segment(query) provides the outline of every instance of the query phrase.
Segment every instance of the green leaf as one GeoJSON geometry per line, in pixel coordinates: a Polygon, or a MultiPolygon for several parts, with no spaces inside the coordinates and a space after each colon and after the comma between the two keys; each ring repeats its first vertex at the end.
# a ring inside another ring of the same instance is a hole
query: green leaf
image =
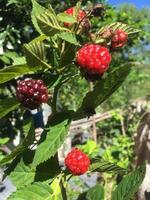
{"type": "Polygon", "coordinates": [[[26,120],[24,120],[23,127],[22,126],[24,136],[26,137],[28,134],[32,125],[32,117],[30,117],[26,120]]]}
{"type": "Polygon", "coordinates": [[[14,57],[13,60],[13,65],[22,65],[26,63],[26,60],[24,56],[20,57],[14,57]]]}
{"type": "Polygon", "coordinates": [[[33,122],[32,121],[32,125],[27,136],[23,141],[23,142],[16,147],[11,153],[11,154],[8,155],[3,158],[0,162],[0,166],[2,166],[9,162],[19,155],[23,153],[27,148],[28,150],[28,148],[33,142],[35,138],[35,134],[34,130],[35,130],[33,122]]]}
{"type": "Polygon", "coordinates": [[[6,68],[1,69],[0,72],[0,84],[4,83],[11,80],[12,79],[16,78],[22,75],[30,73],[33,73],[39,70],[39,67],[30,67],[26,64],[24,65],[18,65],[10,66],[6,68]]]}
{"type": "MultiPolygon", "coordinates": [[[[55,157],[52,157],[48,160],[42,163],[36,167],[35,181],[34,179],[35,182],[50,180],[57,176],[59,173],[60,175],[60,169],[58,164],[57,157],[53,156],[55,157]]],[[[33,167],[32,168],[33,170],[33,167]]]]}
{"type": "Polygon", "coordinates": [[[113,173],[111,172],[119,173],[127,171],[126,169],[120,167],[115,164],[111,163],[100,158],[96,158],[94,159],[93,159],[91,164],[90,167],[89,171],[94,172],[92,171],[100,172],[113,173]]]}
{"type": "Polygon", "coordinates": [[[35,184],[29,185],[27,186],[22,188],[11,195],[8,199],[9,200],[52,200],[51,197],[52,191],[49,185],[45,183],[33,183],[35,184]]]}
{"type": "Polygon", "coordinates": [[[47,36],[43,34],[39,36],[32,40],[33,43],[39,42],[43,42],[44,40],[48,39],[48,36],[47,36]]]}
{"type": "Polygon", "coordinates": [[[78,45],[79,47],[80,44],[77,39],[77,36],[76,35],[72,33],[62,32],[63,33],[59,33],[58,36],[60,38],[63,40],[64,40],[72,44],[78,45]]]}
{"type": "Polygon", "coordinates": [[[130,200],[137,191],[139,187],[142,183],[145,176],[145,170],[146,170],[145,166],[143,166],[139,168],[132,172],[126,176],[124,177],[115,190],[112,195],[112,200],[130,200]]]}
{"type": "Polygon", "coordinates": [[[57,16],[54,9],[52,7],[50,3],[48,6],[48,11],[56,17],[57,17],[57,16]]]}
{"type": "Polygon", "coordinates": [[[24,153],[21,159],[17,164],[17,165],[14,169],[10,174],[9,177],[15,186],[18,188],[22,187],[31,183],[34,181],[35,173],[36,173],[36,169],[32,169],[31,167],[31,163],[34,155],[34,151],[29,151],[28,149],[28,151],[24,153]]]}
{"type": "Polygon", "coordinates": [[[15,99],[13,98],[6,98],[8,99],[4,99],[0,100],[0,119],[6,115],[10,112],[14,110],[18,107],[20,103],[15,99]]]}
{"type": "Polygon", "coordinates": [[[75,58],[76,52],[78,47],[73,44],[67,43],[66,41],[65,49],[61,56],[60,65],[60,66],[64,67],[65,66],[69,66],[72,64],[69,64],[73,62],[71,61],[75,58]]]}
{"type": "Polygon", "coordinates": [[[4,63],[9,65],[11,61],[10,58],[9,58],[4,54],[2,55],[0,55],[0,60],[4,62],[4,63]]]}
{"type": "Polygon", "coordinates": [[[59,24],[58,23],[57,16],[54,10],[51,6],[52,5],[49,5],[49,9],[47,9],[43,7],[38,3],[37,2],[36,0],[32,0],[32,15],[31,13],[32,22],[36,30],[41,34],[49,32],[49,27],[53,33],[52,29],[53,29],[55,26],[60,28],[59,24]],[[45,13],[49,13],[48,14],[50,18],[48,19],[42,19],[46,17],[45,13]],[[39,18],[41,19],[38,19],[39,18]]]}
{"type": "Polygon", "coordinates": [[[97,185],[89,189],[86,196],[87,200],[104,200],[104,189],[101,185],[97,184],[97,185]]]}
{"type": "Polygon", "coordinates": [[[9,140],[9,138],[5,137],[7,138],[0,138],[0,145],[6,144],[9,140]]]}
{"type": "Polygon", "coordinates": [[[52,199],[55,200],[64,200],[62,198],[60,184],[61,180],[62,176],[61,178],[62,175],[61,174],[59,175],[55,178],[51,184],[51,188],[53,191],[52,195],[51,196],[52,199]]]}
{"type": "Polygon", "coordinates": [[[32,22],[36,30],[41,34],[42,34],[42,32],[39,27],[37,21],[37,17],[36,19],[37,15],[41,15],[40,14],[45,12],[47,10],[35,1],[37,0],[32,0],[32,11],[31,16],[32,22]]]}
{"type": "Polygon", "coordinates": [[[132,34],[136,34],[141,31],[137,29],[135,29],[126,24],[119,22],[115,22],[117,23],[113,23],[104,27],[101,29],[100,30],[98,33],[100,34],[104,32],[106,30],[110,29],[114,31],[118,29],[121,29],[125,31],[128,35],[132,34]]]}
{"type": "MultiPolygon", "coordinates": [[[[3,53],[1,58],[5,62],[6,61],[7,63],[10,63],[10,62],[7,62],[7,59],[9,59],[9,61],[13,60],[14,61],[16,58],[20,56],[16,52],[13,52],[8,50],[7,51],[3,53]],[[5,59],[6,59],[6,60],[5,59]]],[[[25,64],[25,62],[24,63],[21,63],[21,64],[25,64]]],[[[19,63],[20,64],[20,63],[19,63]]]]}
{"type": "Polygon", "coordinates": [[[81,1],[79,1],[75,4],[77,5],[73,8],[75,8],[74,11],[73,15],[77,20],[77,17],[81,8],[81,1]]]}
{"type": "Polygon", "coordinates": [[[24,47],[25,55],[27,62],[29,66],[45,66],[49,68],[51,68],[45,61],[45,50],[44,45],[42,41],[35,40],[31,41],[29,44],[25,44],[24,47]]]}
{"type": "Polygon", "coordinates": [[[43,13],[37,16],[37,21],[40,28],[44,34],[48,36],[52,36],[57,33],[61,31],[69,31],[69,29],[62,27],[60,25],[58,21],[56,16],[55,15],[51,13],[48,10],[43,13]]]}
{"type": "Polygon", "coordinates": [[[85,111],[93,110],[106,100],[109,97],[117,90],[126,78],[128,75],[130,71],[130,67],[128,63],[127,66],[125,65],[121,67],[114,69],[113,71],[108,74],[106,78],[100,80],[94,87],[93,91],[88,92],[84,99],[83,98],[82,106],[81,110],[82,109],[85,111]]]}
{"type": "Polygon", "coordinates": [[[50,124],[48,122],[48,128],[45,129],[46,136],[45,140],[41,142],[38,146],[36,150],[35,155],[33,162],[33,166],[36,166],[54,156],[58,149],[62,144],[64,141],[66,136],[67,136],[69,125],[69,116],[67,116],[63,113],[59,113],[56,117],[56,122],[51,121],[50,124]]]}
{"type": "Polygon", "coordinates": [[[6,156],[1,160],[0,161],[0,166],[3,166],[8,163],[12,160],[17,156],[21,154],[21,153],[27,149],[27,147],[25,145],[21,144],[19,145],[11,152],[12,153],[6,156]]]}
{"type": "Polygon", "coordinates": [[[75,17],[70,15],[66,13],[59,13],[57,16],[58,20],[62,22],[69,23],[73,24],[74,23],[78,22],[77,21],[75,17]]]}
{"type": "Polygon", "coordinates": [[[33,156],[34,158],[35,151],[27,149],[27,150],[20,155],[16,157],[16,159],[11,163],[6,172],[7,175],[9,175],[9,177],[13,183],[17,188],[18,189],[25,186],[30,184],[34,182],[41,182],[49,180],[49,181],[59,174],[60,172],[59,165],[58,167],[57,159],[55,158],[50,159],[43,163],[39,165],[38,166],[37,168],[32,166],[33,156]]]}

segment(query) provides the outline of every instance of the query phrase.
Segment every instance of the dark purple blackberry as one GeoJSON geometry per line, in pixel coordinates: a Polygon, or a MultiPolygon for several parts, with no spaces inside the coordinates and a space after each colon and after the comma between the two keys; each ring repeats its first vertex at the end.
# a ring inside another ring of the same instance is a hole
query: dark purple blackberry
{"type": "Polygon", "coordinates": [[[42,80],[28,79],[30,80],[25,80],[19,81],[17,87],[17,91],[16,96],[17,94],[17,99],[20,101],[23,106],[28,108],[31,109],[35,109],[39,107],[42,103],[44,103],[48,102],[49,96],[48,97],[48,92],[47,88],[44,84],[42,80]]]}

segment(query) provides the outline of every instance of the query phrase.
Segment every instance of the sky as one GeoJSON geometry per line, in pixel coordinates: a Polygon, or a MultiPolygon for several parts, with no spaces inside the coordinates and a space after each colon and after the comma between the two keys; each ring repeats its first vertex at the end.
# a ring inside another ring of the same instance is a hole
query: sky
{"type": "Polygon", "coordinates": [[[109,3],[115,6],[122,3],[130,3],[135,4],[138,8],[149,7],[150,7],[150,0],[107,0],[108,2],[109,3]]]}

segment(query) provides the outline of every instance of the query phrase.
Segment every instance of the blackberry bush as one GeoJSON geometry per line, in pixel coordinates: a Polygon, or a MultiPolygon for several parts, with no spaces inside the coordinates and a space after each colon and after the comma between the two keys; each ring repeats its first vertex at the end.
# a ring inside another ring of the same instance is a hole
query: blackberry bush
{"type": "MultiPolygon", "coordinates": [[[[69,179],[76,175],[81,175],[85,173],[100,172],[106,172],[121,173],[122,176],[128,173],[128,169],[123,169],[99,157],[95,157],[90,160],[88,155],[75,147],[66,157],[63,163],[60,163],[58,157],[58,150],[64,142],[69,130],[70,123],[75,120],[85,117],[89,117],[95,113],[97,108],[117,90],[129,74],[131,69],[132,63],[128,63],[128,65],[119,65],[114,68],[111,64],[113,61],[113,49],[123,47],[132,34],[136,36],[139,31],[125,24],[119,23],[112,23],[94,32],[92,28],[90,31],[92,18],[101,16],[103,19],[105,10],[103,5],[96,6],[92,5],[94,10],[90,9],[83,10],[81,2],[61,13],[57,14],[50,5],[47,9],[38,4],[37,0],[32,0],[32,11],[31,16],[34,27],[39,35],[29,43],[23,45],[24,57],[20,57],[18,64],[4,68],[0,70],[1,75],[0,84],[7,84],[11,80],[18,83],[16,90],[16,94],[17,98],[11,98],[2,100],[0,117],[3,117],[15,109],[20,107],[21,114],[26,114],[26,110],[32,110],[36,108],[41,111],[41,103],[47,103],[51,108],[52,112],[49,117],[42,133],[40,131],[39,140],[35,132],[35,121],[31,119],[23,121],[26,132],[25,137],[19,146],[9,155],[3,158],[0,162],[1,166],[7,165],[6,175],[8,175],[13,183],[16,187],[16,191],[8,199],[32,200],[59,199],[67,200],[67,192],[66,187],[69,179]],[[76,77],[82,76],[84,75],[88,82],[93,81],[93,86],[82,99],[81,104],[76,110],[70,110],[66,108],[60,108],[58,101],[59,93],[60,89],[71,80],[76,81],[76,77]],[[49,102],[48,89],[52,94],[52,98],[49,102]],[[38,76],[38,79],[33,78],[38,76]]],[[[124,177],[113,193],[112,200],[119,200],[118,197],[122,200],[131,199],[141,183],[144,177],[145,171],[145,167],[141,167],[124,177]]],[[[98,200],[101,195],[101,190],[98,185],[88,190],[86,198],[93,197],[98,200]],[[98,194],[97,198],[92,194],[98,194]]],[[[30,115],[34,119],[33,110],[30,115]]]]}

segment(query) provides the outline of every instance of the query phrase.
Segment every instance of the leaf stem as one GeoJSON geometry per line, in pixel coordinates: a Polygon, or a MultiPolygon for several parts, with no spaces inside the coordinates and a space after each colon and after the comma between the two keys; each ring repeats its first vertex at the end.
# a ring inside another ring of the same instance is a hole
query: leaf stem
{"type": "MultiPolygon", "coordinates": [[[[60,187],[63,200],[67,200],[67,196],[65,187],[64,186],[63,181],[66,181],[66,178],[64,174],[62,172],[61,176],[62,175],[61,179],[59,183],[60,187]]],[[[55,156],[55,160],[59,168],[60,168],[59,163],[58,157],[58,153],[56,153],[55,156]]]]}
{"type": "Polygon", "coordinates": [[[57,99],[59,88],[60,88],[58,84],[54,89],[53,99],[51,104],[52,106],[52,111],[54,114],[57,110],[57,99]]]}
{"type": "Polygon", "coordinates": [[[63,183],[62,179],[61,178],[60,185],[61,191],[63,200],[67,200],[67,197],[66,190],[63,183]]]}

